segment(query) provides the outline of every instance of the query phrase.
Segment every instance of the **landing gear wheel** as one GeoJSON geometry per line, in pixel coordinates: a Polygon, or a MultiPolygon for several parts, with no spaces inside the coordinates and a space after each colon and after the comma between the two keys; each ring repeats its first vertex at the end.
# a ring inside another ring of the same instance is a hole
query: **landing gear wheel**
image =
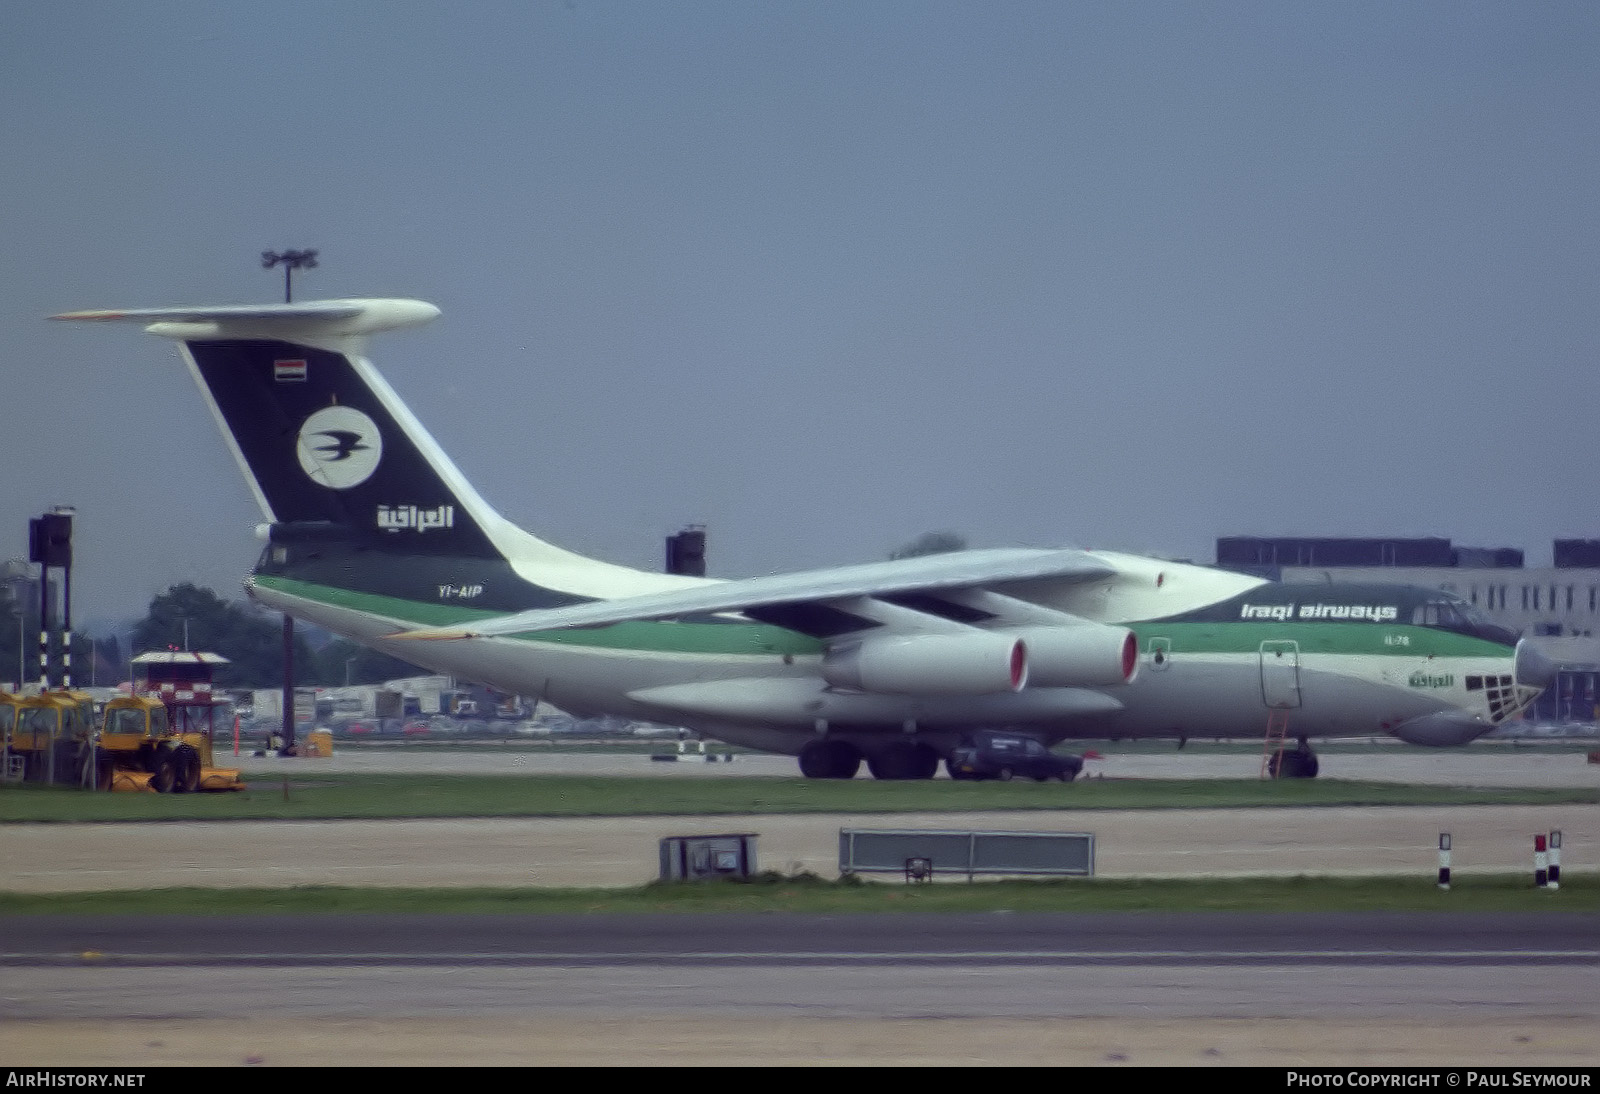
{"type": "Polygon", "coordinates": [[[1013,771],[1008,767],[1003,767],[999,769],[996,777],[1001,781],[1010,782],[1013,777],[1013,771]]]}
{"type": "Polygon", "coordinates": [[[1317,777],[1319,769],[1318,756],[1308,748],[1292,750],[1281,750],[1274,759],[1272,769],[1276,778],[1295,779],[1308,779],[1317,777]]]}
{"type": "Polygon", "coordinates": [[[858,749],[844,741],[826,740],[809,743],[799,754],[799,762],[802,774],[807,778],[822,779],[853,779],[858,772],[862,757],[858,749]]]}
{"type": "Polygon", "coordinates": [[[868,756],[867,761],[869,770],[874,778],[882,780],[920,780],[933,778],[937,771],[940,756],[932,748],[922,744],[895,744],[868,756]]]}
{"type": "Polygon", "coordinates": [[[156,758],[150,785],[159,793],[173,793],[177,784],[178,772],[174,752],[170,749],[161,751],[156,758]]]}
{"type": "Polygon", "coordinates": [[[174,781],[173,792],[180,793],[195,792],[200,786],[201,761],[198,751],[190,745],[181,745],[173,750],[174,781]]]}

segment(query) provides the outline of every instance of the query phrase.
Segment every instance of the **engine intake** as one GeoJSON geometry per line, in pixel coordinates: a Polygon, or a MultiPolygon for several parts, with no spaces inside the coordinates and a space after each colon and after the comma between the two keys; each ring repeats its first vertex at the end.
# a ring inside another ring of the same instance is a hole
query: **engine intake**
{"type": "Polygon", "coordinates": [[[822,664],[822,675],[830,686],[874,693],[909,695],[977,695],[1022,690],[1029,681],[1029,648],[1018,636],[975,631],[970,634],[941,634],[890,636],[868,639],[826,651],[822,664]]]}

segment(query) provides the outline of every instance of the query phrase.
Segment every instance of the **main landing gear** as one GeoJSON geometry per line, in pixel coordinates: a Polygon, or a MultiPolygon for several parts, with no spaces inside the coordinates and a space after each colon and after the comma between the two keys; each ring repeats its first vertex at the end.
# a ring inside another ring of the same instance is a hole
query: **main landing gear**
{"type": "Polygon", "coordinates": [[[859,750],[847,742],[834,740],[823,740],[810,743],[799,753],[799,762],[802,774],[807,778],[820,779],[851,779],[855,777],[863,757],[859,750]]]}
{"type": "Polygon", "coordinates": [[[882,780],[921,780],[934,778],[941,756],[926,744],[899,743],[867,756],[868,768],[874,778],[882,780]]]}
{"type": "Polygon", "coordinates": [[[809,743],[799,754],[800,769],[804,777],[822,779],[850,779],[855,777],[864,758],[873,777],[882,780],[917,780],[934,778],[940,759],[940,754],[928,745],[914,742],[895,743],[864,756],[861,750],[848,742],[837,740],[822,740],[809,743]]]}

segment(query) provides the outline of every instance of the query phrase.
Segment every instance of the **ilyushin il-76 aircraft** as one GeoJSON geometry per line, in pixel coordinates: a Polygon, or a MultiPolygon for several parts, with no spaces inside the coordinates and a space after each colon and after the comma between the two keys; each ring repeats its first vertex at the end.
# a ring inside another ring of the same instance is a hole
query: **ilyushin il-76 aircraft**
{"type": "Polygon", "coordinates": [[[966,733],[1000,727],[1052,745],[1069,738],[1264,737],[1273,711],[1288,727],[1275,769],[1284,776],[1315,776],[1311,738],[1385,735],[1424,745],[1461,746],[1526,708],[1553,676],[1552,664],[1459,598],[1423,588],[1379,585],[1286,585],[1196,565],[1095,549],[983,549],[749,579],[718,580],[629,569],[565,551],[509,523],[480,496],[365,355],[369,336],[434,320],[434,305],[401,299],[352,299],[288,304],[77,312],[57,319],[134,321],[177,343],[266,519],[265,547],[245,586],[255,602],[429,669],[538,699],[578,715],[607,714],[686,727],[706,737],[797,757],[806,777],[854,778],[863,762],[878,779],[928,779],[966,733]]]}

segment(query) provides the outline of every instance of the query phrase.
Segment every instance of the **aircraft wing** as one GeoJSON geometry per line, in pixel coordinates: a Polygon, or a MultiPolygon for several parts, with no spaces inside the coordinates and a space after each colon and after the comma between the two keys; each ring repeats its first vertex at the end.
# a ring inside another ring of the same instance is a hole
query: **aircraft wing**
{"type": "Polygon", "coordinates": [[[683,590],[518,613],[482,621],[473,625],[422,629],[393,636],[402,638],[447,639],[500,636],[531,632],[730,612],[759,613],[763,609],[786,605],[822,605],[859,598],[891,597],[956,590],[988,589],[1013,583],[1055,579],[1078,584],[1112,576],[1116,571],[1103,560],[1079,550],[990,549],[966,551],[757,578],[718,582],[683,590]]]}

